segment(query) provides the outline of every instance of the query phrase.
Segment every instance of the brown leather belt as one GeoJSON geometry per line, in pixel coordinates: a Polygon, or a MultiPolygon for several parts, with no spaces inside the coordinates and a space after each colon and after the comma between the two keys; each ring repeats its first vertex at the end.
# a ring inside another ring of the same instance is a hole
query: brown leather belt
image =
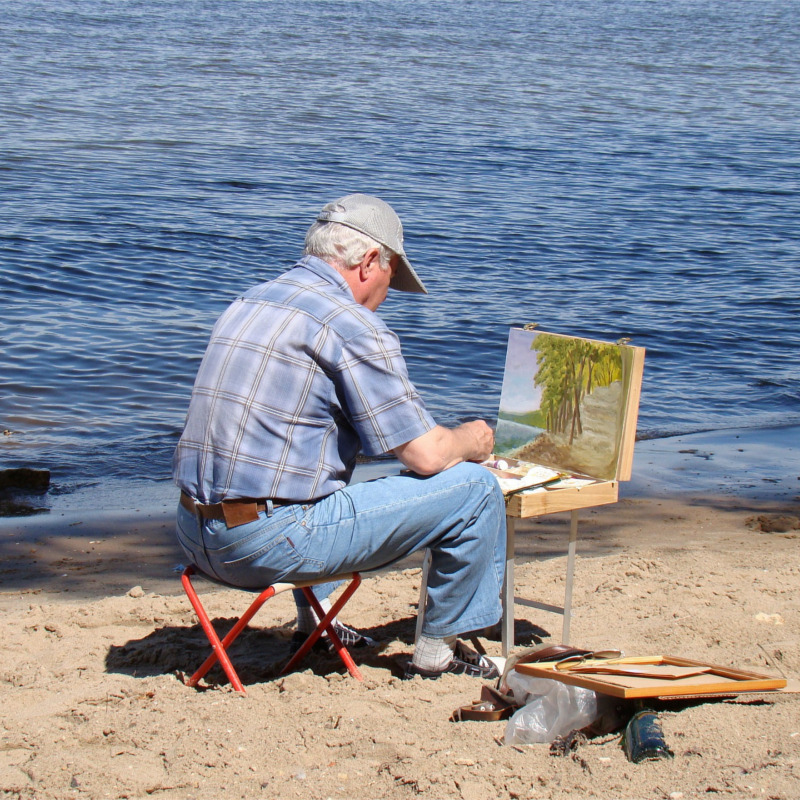
{"type": "MultiPolygon", "coordinates": [[[[225,522],[228,529],[257,520],[259,512],[267,511],[267,499],[251,499],[247,498],[228,500],[219,503],[209,504],[201,504],[182,491],[180,497],[180,504],[191,513],[198,513],[205,519],[220,520],[225,522]]],[[[273,507],[284,506],[285,502],[273,501],[273,507]]]]}

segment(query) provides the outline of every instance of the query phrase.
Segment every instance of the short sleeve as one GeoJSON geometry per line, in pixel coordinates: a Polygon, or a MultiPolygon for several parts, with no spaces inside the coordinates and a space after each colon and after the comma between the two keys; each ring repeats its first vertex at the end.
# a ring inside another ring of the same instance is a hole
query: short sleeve
{"type": "Polygon", "coordinates": [[[359,436],[365,455],[372,456],[383,454],[422,435],[435,427],[435,423],[410,380],[397,336],[386,327],[371,327],[343,343],[338,371],[334,378],[337,397],[343,412],[359,436]]]}

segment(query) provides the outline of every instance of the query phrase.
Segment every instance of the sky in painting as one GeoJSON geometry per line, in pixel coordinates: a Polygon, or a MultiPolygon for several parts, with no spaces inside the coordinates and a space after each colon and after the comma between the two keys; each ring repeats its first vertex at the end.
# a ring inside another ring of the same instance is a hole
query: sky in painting
{"type": "Polygon", "coordinates": [[[531,345],[537,333],[512,328],[509,337],[500,405],[502,411],[513,414],[521,414],[539,409],[542,388],[534,386],[534,377],[537,371],[536,352],[531,349],[531,345]]]}

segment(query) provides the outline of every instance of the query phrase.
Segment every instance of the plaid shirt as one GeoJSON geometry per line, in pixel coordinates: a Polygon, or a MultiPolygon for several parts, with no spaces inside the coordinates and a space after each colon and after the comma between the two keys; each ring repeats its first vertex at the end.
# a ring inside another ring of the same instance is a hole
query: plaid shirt
{"type": "Polygon", "coordinates": [[[397,338],[375,314],[355,302],[346,281],[331,265],[308,255],[281,277],[247,291],[224,312],[215,326],[195,382],[184,430],[174,455],[173,474],[178,487],[202,502],[211,503],[227,498],[267,498],[301,502],[326,496],[348,484],[359,449],[370,456],[385,453],[429,431],[435,424],[409,379],[397,338]]]}

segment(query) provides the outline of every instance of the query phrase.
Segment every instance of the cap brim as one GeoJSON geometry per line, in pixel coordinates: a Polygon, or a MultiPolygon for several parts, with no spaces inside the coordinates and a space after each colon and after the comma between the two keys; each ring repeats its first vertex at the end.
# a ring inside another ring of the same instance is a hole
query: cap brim
{"type": "Polygon", "coordinates": [[[399,254],[400,260],[395,274],[390,282],[390,288],[399,291],[414,293],[427,294],[427,290],[405,255],[406,254],[399,254]]]}

